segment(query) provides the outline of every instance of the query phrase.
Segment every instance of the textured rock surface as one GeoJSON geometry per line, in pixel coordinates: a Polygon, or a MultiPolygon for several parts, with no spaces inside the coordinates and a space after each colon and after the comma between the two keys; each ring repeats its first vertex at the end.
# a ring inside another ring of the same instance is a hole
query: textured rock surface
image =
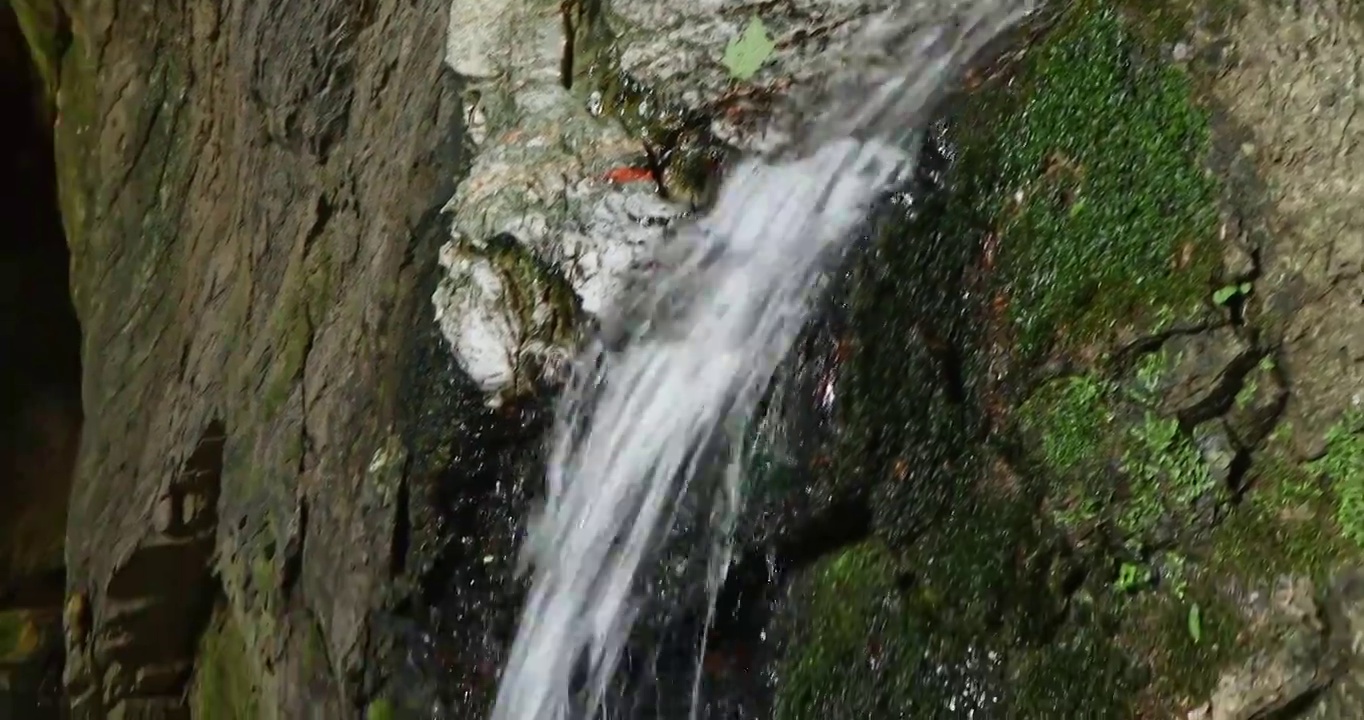
{"type": "Polygon", "coordinates": [[[1357,169],[1364,164],[1364,84],[1359,63],[1364,32],[1355,3],[1338,0],[1315,0],[1305,3],[1251,2],[1218,40],[1228,48],[1226,68],[1211,88],[1232,122],[1244,130],[1244,141],[1235,148],[1262,181],[1261,192],[1247,195],[1246,203],[1259,202],[1270,211],[1263,226],[1252,224],[1262,267],[1264,294],[1253,302],[1277,320],[1275,331],[1282,338],[1284,370],[1295,380],[1287,415],[1298,431],[1298,451],[1308,456],[1321,453],[1327,428],[1347,409],[1364,407],[1364,260],[1364,182],[1357,169]]]}
{"type": "MultiPolygon", "coordinates": [[[[453,191],[461,122],[455,79],[442,63],[448,6],[434,2],[317,3],[306,7],[250,2],[185,6],[162,3],[62,3],[63,32],[37,38],[61,49],[55,80],[56,165],[73,272],[72,291],[82,330],[85,425],[70,506],[66,549],[69,598],[67,685],[75,717],[185,717],[185,697],[197,697],[228,676],[259,710],[239,717],[346,717],[374,691],[382,638],[369,625],[406,563],[406,503],[425,504],[425,492],[410,491],[403,461],[401,433],[417,408],[400,400],[403,378],[430,312],[422,273],[434,267],[439,208],[453,191]]],[[[49,4],[20,2],[21,17],[50,10],[49,4]]]]}

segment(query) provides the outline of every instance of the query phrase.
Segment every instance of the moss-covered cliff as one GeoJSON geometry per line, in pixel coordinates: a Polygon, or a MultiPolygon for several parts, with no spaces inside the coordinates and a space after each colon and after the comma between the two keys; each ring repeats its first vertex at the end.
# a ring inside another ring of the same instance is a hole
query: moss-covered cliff
{"type": "MultiPolygon", "coordinates": [[[[1345,717],[1361,711],[1353,693],[1353,625],[1316,620],[1360,601],[1346,568],[1360,558],[1355,486],[1361,478],[1358,365],[1311,355],[1327,344],[1348,355],[1358,342],[1359,302],[1336,300],[1338,283],[1360,288],[1356,244],[1364,225],[1344,220],[1330,231],[1287,225],[1279,170],[1253,138],[1276,130],[1226,104],[1228,77],[1265,60],[1257,43],[1305,32],[1330,47],[1302,61],[1335,68],[1334,47],[1359,41],[1359,20],[1330,2],[1293,9],[1273,3],[1118,3],[1093,0],[1054,8],[1024,52],[980,74],[980,85],[950,114],[944,134],[953,159],[920,220],[878,252],[876,266],[893,277],[922,279],[923,257],[906,248],[946,234],[975,249],[963,297],[975,297],[974,332],[922,337],[922,346],[945,342],[965,379],[965,404],[988,417],[981,436],[958,424],[935,442],[976,448],[923,457],[953,406],[907,411],[932,396],[913,360],[914,342],[897,343],[894,328],[919,315],[895,282],[858,286],[875,312],[854,321],[843,437],[857,439],[832,482],[872,485],[876,507],[871,539],[827,557],[797,575],[779,613],[788,638],[776,684],[778,717],[958,717],[969,709],[1012,717],[1238,717],[1345,717]],[[1323,362],[1344,382],[1326,406],[1295,393],[1298,381],[1314,387],[1323,362]],[[1314,341],[1283,332],[1316,303],[1333,308],[1314,341]],[[1285,246],[1295,234],[1300,245],[1335,247],[1331,274],[1285,246]],[[1305,428],[1290,417],[1336,418],[1305,428]],[[1269,269],[1296,267],[1291,281],[1269,269]]],[[[1298,189],[1294,200],[1339,218],[1339,188],[1324,182],[1298,189]]],[[[1297,145],[1305,151],[1356,125],[1309,117],[1297,145]]],[[[1362,89],[1349,82],[1300,87],[1354,107],[1362,89]]]]}

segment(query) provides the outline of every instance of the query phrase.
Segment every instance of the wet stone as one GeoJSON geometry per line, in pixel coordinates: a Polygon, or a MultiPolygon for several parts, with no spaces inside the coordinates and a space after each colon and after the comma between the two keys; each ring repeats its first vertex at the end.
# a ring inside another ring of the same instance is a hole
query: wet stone
{"type": "Polygon", "coordinates": [[[1162,376],[1159,389],[1165,411],[1183,417],[1203,415],[1215,410],[1212,406],[1225,401],[1228,394],[1233,391],[1241,366],[1254,359],[1256,349],[1230,326],[1194,334],[1177,336],[1168,341],[1164,347],[1170,370],[1162,376]]]}
{"type": "Polygon", "coordinates": [[[1258,601],[1250,597],[1245,605],[1248,622],[1256,636],[1272,636],[1276,640],[1266,649],[1258,651],[1236,668],[1223,673],[1209,702],[1191,711],[1187,716],[1188,720],[1247,720],[1263,717],[1289,706],[1300,698],[1324,686],[1329,680],[1325,629],[1318,616],[1314,583],[1304,578],[1287,577],[1281,579],[1272,592],[1258,601]]]}

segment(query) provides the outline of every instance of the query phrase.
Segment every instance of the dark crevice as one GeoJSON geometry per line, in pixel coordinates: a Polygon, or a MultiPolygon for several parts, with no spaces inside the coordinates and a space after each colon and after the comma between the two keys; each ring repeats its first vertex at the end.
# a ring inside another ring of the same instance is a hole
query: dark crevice
{"type": "MultiPolygon", "coordinates": [[[[80,330],[70,292],[70,260],[59,209],[51,116],[47,93],[11,5],[0,6],[0,108],[0,134],[6,146],[0,152],[0,217],[4,218],[4,237],[0,244],[0,619],[13,627],[16,621],[37,630],[41,637],[34,647],[14,655],[0,649],[0,717],[48,720],[64,713],[61,682],[65,660],[60,628],[65,587],[64,545],[68,502],[83,421],[81,395],[80,330]]],[[[66,41],[58,16],[57,47],[66,41]]]]}
{"type": "Polygon", "coordinates": [[[0,594],[0,608],[49,608],[62,605],[65,593],[65,569],[59,567],[28,576],[19,581],[10,583],[0,594]]]}
{"type": "Polygon", "coordinates": [[[75,679],[76,687],[92,686],[102,681],[118,691],[103,693],[104,708],[90,707],[87,703],[101,701],[97,692],[74,708],[78,714],[103,712],[133,714],[146,703],[178,707],[188,695],[198,647],[224,591],[211,566],[217,531],[219,499],[226,437],[223,422],[215,419],[207,423],[190,454],[158,500],[154,527],[129,558],[113,572],[104,595],[100,622],[94,636],[95,649],[89,676],[75,679]]]}
{"type": "Polygon", "coordinates": [[[1253,462],[1251,453],[1241,449],[1233,455],[1229,468],[1227,482],[1232,493],[1239,497],[1246,488],[1245,482],[1253,462]]]}
{"type": "Polygon", "coordinates": [[[1120,347],[1113,352],[1111,364],[1116,372],[1126,372],[1135,366],[1142,356],[1155,352],[1168,341],[1178,337],[1186,337],[1195,336],[1225,325],[1224,323],[1214,324],[1201,322],[1189,324],[1181,324],[1141,338],[1120,347]]]}
{"type": "Polygon", "coordinates": [[[1222,374],[1217,386],[1204,400],[1179,412],[1178,421],[1187,429],[1221,416],[1231,409],[1237,395],[1244,386],[1246,378],[1264,358],[1263,352],[1250,351],[1241,354],[1228,363],[1222,374]]]}
{"type": "Polygon", "coordinates": [[[1293,699],[1282,707],[1253,715],[1250,720],[1296,720],[1307,716],[1321,698],[1328,686],[1313,688],[1293,699]]]}
{"type": "Polygon", "coordinates": [[[280,587],[282,595],[286,600],[290,597],[301,573],[308,528],[309,514],[309,506],[306,498],[300,498],[296,510],[296,524],[292,527],[286,547],[284,561],[281,567],[281,576],[280,587]]]}
{"type": "Polygon", "coordinates": [[[412,529],[411,525],[410,498],[410,489],[409,480],[405,477],[399,482],[395,511],[396,515],[392,542],[390,550],[390,576],[395,578],[406,573],[407,559],[411,543],[412,529]]]}

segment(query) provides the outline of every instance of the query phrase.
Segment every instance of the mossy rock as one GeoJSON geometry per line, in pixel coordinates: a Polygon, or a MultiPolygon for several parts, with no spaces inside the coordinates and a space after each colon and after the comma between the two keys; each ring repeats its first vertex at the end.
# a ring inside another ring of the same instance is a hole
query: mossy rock
{"type": "Polygon", "coordinates": [[[207,720],[254,720],[265,717],[260,706],[261,690],[258,681],[260,675],[242,630],[231,609],[219,607],[201,641],[196,661],[195,675],[191,693],[191,704],[195,717],[207,720]]]}
{"type": "Polygon", "coordinates": [[[43,632],[32,612],[21,610],[0,611],[0,662],[8,664],[22,661],[38,649],[42,642],[43,632]]]}
{"type": "Polygon", "coordinates": [[[1328,571],[1342,547],[1335,525],[1348,526],[1357,429],[1335,433],[1327,458],[1305,467],[1276,451],[1248,451],[1271,427],[1281,396],[1261,348],[1233,352],[1234,377],[1193,415],[1162,401],[1165,333],[1205,325],[1225,326],[1218,231],[1222,187],[1207,167],[1211,129],[1193,77],[1153,46],[1187,18],[1128,4],[1087,0],[1061,9],[1053,24],[1008,71],[1010,82],[991,82],[958,106],[946,129],[956,155],[909,222],[871,225],[875,262],[853,268],[851,355],[839,386],[844,407],[832,474],[843,484],[870,488],[875,537],[800,572],[782,609],[777,717],[960,716],[972,707],[1013,717],[1144,717],[1181,713],[1209,696],[1221,673],[1255,648],[1241,603],[1285,573],[1315,577],[1328,571]],[[1023,371],[1012,375],[999,439],[1000,464],[974,447],[982,398],[979,326],[969,302],[943,304],[944,288],[968,286],[944,237],[973,252],[972,238],[984,243],[992,308],[1006,327],[1002,342],[1023,371]],[[935,343],[954,349],[960,383],[950,399],[951,383],[933,374],[935,343]],[[1229,387],[1230,420],[1204,418],[1229,387]],[[1033,372],[1051,358],[1068,371],[1044,378],[1033,372]],[[925,286],[941,305],[923,313],[925,286]]]}
{"type": "Polygon", "coordinates": [[[59,717],[61,664],[61,615],[53,610],[0,610],[0,717],[42,720],[59,717]]]}
{"type": "Polygon", "coordinates": [[[1098,0],[1085,0],[1064,11],[1045,38],[1031,47],[1011,72],[1012,79],[973,97],[960,114],[955,131],[961,139],[961,184],[952,210],[959,220],[990,232],[999,279],[997,302],[1007,305],[1021,355],[1030,360],[1052,349],[1071,349],[1108,338],[1123,327],[1155,328],[1200,311],[1209,298],[1219,256],[1216,247],[1218,184],[1205,165],[1211,140],[1208,113],[1196,100],[1194,82],[1183,69],[1167,64],[1132,30],[1119,10],[1098,0]]]}
{"type": "Polygon", "coordinates": [[[1210,521],[1208,503],[1226,503],[1226,487],[1218,485],[1193,435],[1174,418],[1163,415],[1113,381],[1089,374],[1058,379],[1043,386],[1019,407],[1019,418],[1029,445],[1037,449],[1030,456],[1055,520],[1075,536],[1099,530],[1108,532],[1118,544],[1128,544],[1134,551],[1171,542],[1171,536],[1210,521]]]}
{"type": "Polygon", "coordinates": [[[47,102],[50,106],[56,93],[61,57],[70,42],[70,32],[64,11],[56,0],[9,0],[8,3],[14,12],[43,85],[47,102]]]}
{"type": "Polygon", "coordinates": [[[1364,547],[1364,411],[1358,410],[1348,413],[1328,431],[1326,453],[1309,466],[1312,474],[1327,481],[1335,499],[1336,506],[1335,519],[1344,535],[1359,547],[1364,547]]]}
{"type": "Polygon", "coordinates": [[[896,561],[882,546],[874,542],[851,548],[816,564],[795,584],[792,617],[800,620],[787,639],[785,654],[779,670],[781,679],[774,717],[778,720],[800,720],[818,718],[890,717],[916,704],[914,676],[920,664],[921,646],[929,640],[927,634],[908,621],[907,606],[896,586],[896,561]]]}

